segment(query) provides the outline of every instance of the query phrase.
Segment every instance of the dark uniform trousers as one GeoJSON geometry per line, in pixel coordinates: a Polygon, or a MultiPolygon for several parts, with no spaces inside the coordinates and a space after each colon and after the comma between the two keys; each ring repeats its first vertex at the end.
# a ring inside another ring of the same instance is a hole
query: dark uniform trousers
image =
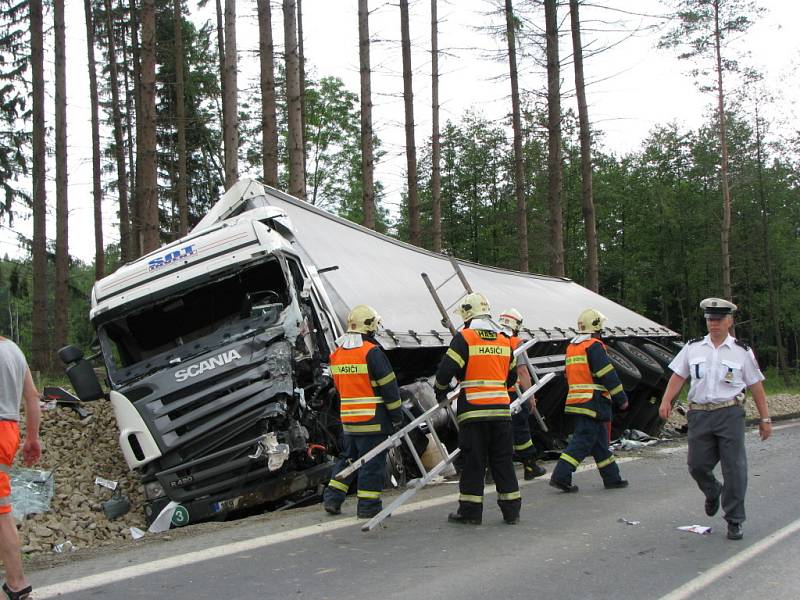
{"type": "Polygon", "coordinates": [[[482,517],[483,503],[484,480],[487,462],[493,476],[498,496],[498,504],[505,519],[513,519],[519,516],[521,504],[518,483],[512,460],[512,439],[511,422],[507,420],[488,420],[461,423],[459,433],[459,443],[462,459],[462,471],[459,487],[460,492],[459,513],[467,518],[482,517]]]}
{"type": "Polygon", "coordinates": [[[744,503],[747,484],[747,463],[744,439],[745,429],[745,410],[738,405],[710,411],[690,410],[688,414],[688,446],[689,450],[687,462],[690,473],[707,499],[714,499],[721,493],[721,504],[726,520],[732,523],[742,523],[745,519],[745,508],[744,503]],[[721,463],[721,468],[724,484],[720,484],[712,472],[717,463],[721,463]]]}
{"type": "MultiPolygon", "coordinates": [[[[371,459],[359,469],[344,480],[331,479],[331,483],[326,487],[323,496],[323,501],[339,506],[344,502],[347,491],[357,476],[358,480],[357,494],[358,498],[357,511],[373,512],[375,508],[381,509],[381,494],[384,487],[387,449],[371,459]]],[[[387,434],[361,435],[353,435],[343,434],[343,449],[332,470],[332,477],[388,438],[387,434]]]]}
{"type": "Polygon", "coordinates": [[[567,484],[571,483],[572,474],[580,463],[589,455],[593,456],[604,483],[614,483],[621,479],[619,468],[608,446],[608,423],[580,415],[575,415],[575,428],[570,442],[561,455],[552,474],[552,479],[567,484]]]}
{"type": "MultiPolygon", "coordinates": [[[[532,441],[530,430],[529,418],[529,414],[527,410],[527,405],[524,405],[520,411],[512,415],[513,441],[513,458],[518,461],[524,461],[536,458],[538,454],[537,450],[532,441]]],[[[514,398],[512,395],[512,402],[514,398]]]]}

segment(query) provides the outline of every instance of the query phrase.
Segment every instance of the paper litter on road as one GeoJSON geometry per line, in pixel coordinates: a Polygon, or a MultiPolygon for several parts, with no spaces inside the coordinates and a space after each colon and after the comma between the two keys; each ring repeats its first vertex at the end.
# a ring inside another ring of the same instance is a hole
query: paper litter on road
{"type": "Polygon", "coordinates": [[[707,526],[695,525],[689,525],[685,526],[680,526],[676,528],[679,530],[686,531],[703,535],[712,533],[712,527],[707,526]]]}
{"type": "Polygon", "coordinates": [[[141,538],[145,536],[145,532],[140,529],[136,527],[130,527],[130,533],[133,539],[137,540],[141,538]]]}
{"type": "Polygon", "coordinates": [[[115,490],[119,482],[110,480],[96,475],[95,484],[105,487],[111,490],[115,490]]]}
{"type": "Polygon", "coordinates": [[[629,520],[623,517],[622,517],[618,519],[618,522],[627,524],[628,525],[640,525],[641,522],[637,520],[629,520]]]}

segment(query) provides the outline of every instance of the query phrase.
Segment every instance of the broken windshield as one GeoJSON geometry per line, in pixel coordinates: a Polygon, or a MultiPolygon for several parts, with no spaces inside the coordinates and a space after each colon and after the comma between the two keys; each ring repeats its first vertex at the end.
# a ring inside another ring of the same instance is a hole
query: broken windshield
{"type": "Polygon", "coordinates": [[[257,264],[224,273],[197,286],[185,287],[154,302],[102,324],[98,330],[112,381],[118,382],[141,376],[171,363],[177,363],[221,344],[219,337],[223,337],[230,341],[231,337],[274,325],[291,299],[281,262],[272,257],[257,264]]]}

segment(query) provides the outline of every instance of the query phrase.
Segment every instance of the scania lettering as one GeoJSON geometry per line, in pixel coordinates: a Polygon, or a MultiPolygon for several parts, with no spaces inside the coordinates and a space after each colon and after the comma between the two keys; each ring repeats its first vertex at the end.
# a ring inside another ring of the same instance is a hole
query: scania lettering
{"type": "Polygon", "coordinates": [[[206,371],[212,370],[220,366],[226,365],[233,361],[242,358],[236,350],[232,350],[228,352],[186,367],[188,368],[176,371],[175,376],[176,381],[181,382],[199,375],[206,371]]]}

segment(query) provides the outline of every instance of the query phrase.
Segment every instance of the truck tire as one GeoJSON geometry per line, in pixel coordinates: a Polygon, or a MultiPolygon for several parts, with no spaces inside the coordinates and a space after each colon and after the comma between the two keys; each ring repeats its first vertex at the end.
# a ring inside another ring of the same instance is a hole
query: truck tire
{"type": "Polygon", "coordinates": [[[641,345],[640,349],[650,356],[659,363],[666,373],[669,365],[676,356],[660,345],[648,342],[641,345]]]}
{"type": "Polygon", "coordinates": [[[638,368],[642,375],[642,379],[646,382],[655,385],[664,375],[664,369],[655,359],[645,352],[629,342],[621,341],[615,342],[615,348],[633,363],[638,368]]]}
{"type": "Polygon", "coordinates": [[[625,390],[627,392],[636,387],[642,377],[641,373],[635,364],[618,351],[611,347],[607,347],[607,353],[611,362],[618,374],[625,390]]]}

